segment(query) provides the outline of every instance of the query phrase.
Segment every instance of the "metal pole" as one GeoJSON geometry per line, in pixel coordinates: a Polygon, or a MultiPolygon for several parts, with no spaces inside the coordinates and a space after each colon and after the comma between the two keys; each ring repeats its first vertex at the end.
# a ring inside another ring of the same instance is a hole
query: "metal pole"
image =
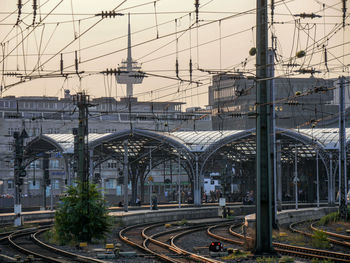
{"type": "Polygon", "coordinates": [[[277,205],[278,211],[281,211],[282,209],[282,181],[281,162],[281,142],[278,140],[276,144],[276,155],[277,161],[276,159],[277,172],[276,170],[277,176],[277,205]]]}
{"type": "Polygon", "coordinates": [[[329,195],[328,200],[330,205],[333,206],[334,204],[334,193],[333,176],[333,162],[332,157],[333,159],[332,153],[330,153],[330,169],[328,186],[329,190],[328,188],[329,195]]]}
{"type": "Polygon", "coordinates": [[[201,205],[200,200],[200,191],[199,182],[199,178],[198,155],[196,155],[195,158],[195,173],[196,171],[195,177],[194,184],[195,182],[194,189],[194,204],[195,206],[199,206],[201,205]]]}
{"type": "Polygon", "coordinates": [[[271,178],[273,173],[271,158],[271,138],[270,121],[271,115],[269,103],[270,103],[270,95],[269,88],[267,84],[267,80],[268,76],[267,71],[268,41],[268,27],[267,4],[267,0],[257,0],[257,9],[256,23],[257,27],[256,34],[257,43],[256,68],[256,79],[257,85],[256,89],[257,99],[256,104],[257,108],[256,127],[256,143],[257,147],[256,160],[256,169],[257,173],[256,184],[257,193],[256,212],[256,235],[255,254],[264,254],[273,253],[272,240],[272,182],[271,178]]]}
{"type": "Polygon", "coordinates": [[[320,205],[319,194],[319,169],[318,160],[319,162],[318,150],[316,150],[316,177],[317,193],[317,205],[318,209],[320,205]]]}
{"type": "Polygon", "coordinates": [[[127,212],[128,212],[128,140],[124,140],[123,144],[124,144],[124,180],[124,211],[127,212]]]}
{"type": "Polygon", "coordinates": [[[53,191],[54,185],[52,184],[54,184],[52,179],[51,178],[50,191],[50,210],[53,211],[53,191]]]}
{"type": "Polygon", "coordinates": [[[268,81],[269,85],[270,93],[270,111],[271,115],[270,122],[270,131],[272,132],[271,145],[272,164],[273,174],[273,206],[274,210],[273,219],[274,227],[278,226],[277,225],[277,172],[276,149],[276,131],[275,126],[276,128],[275,107],[275,94],[274,67],[274,57],[275,53],[273,49],[272,49],[268,51],[268,63],[269,65],[268,70],[268,74],[271,79],[268,81]]]}
{"type": "Polygon", "coordinates": [[[295,146],[295,156],[294,167],[295,165],[294,170],[295,168],[294,172],[294,176],[295,192],[295,208],[297,211],[298,207],[298,184],[299,178],[298,180],[297,164],[297,146],[295,146]]]}
{"type": "MultiPolygon", "coordinates": [[[[154,180],[149,180],[150,185],[149,186],[149,194],[150,206],[150,210],[152,210],[152,181],[154,180]]],[[[151,146],[149,149],[150,160],[149,165],[149,176],[151,176],[152,164],[152,155],[151,150],[152,152],[151,146]]]]}
{"type": "Polygon", "coordinates": [[[346,169],[346,141],[345,118],[345,94],[344,81],[344,77],[339,77],[340,85],[340,99],[339,112],[340,116],[339,121],[340,121],[339,130],[340,155],[339,170],[339,211],[341,219],[347,219],[348,214],[347,211],[347,206],[346,201],[347,197],[346,186],[347,182],[346,169]]]}
{"type": "Polygon", "coordinates": [[[180,156],[180,152],[178,152],[178,200],[179,208],[181,208],[181,188],[180,173],[180,160],[181,162],[180,156]]]}

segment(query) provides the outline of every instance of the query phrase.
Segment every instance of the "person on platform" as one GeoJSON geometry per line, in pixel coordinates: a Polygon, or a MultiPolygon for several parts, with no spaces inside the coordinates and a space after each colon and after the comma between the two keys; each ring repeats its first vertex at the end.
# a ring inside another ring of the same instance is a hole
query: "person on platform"
{"type": "Polygon", "coordinates": [[[157,196],[155,192],[154,191],[151,197],[152,205],[152,210],[158,210],[157,205],[157,196]]]}

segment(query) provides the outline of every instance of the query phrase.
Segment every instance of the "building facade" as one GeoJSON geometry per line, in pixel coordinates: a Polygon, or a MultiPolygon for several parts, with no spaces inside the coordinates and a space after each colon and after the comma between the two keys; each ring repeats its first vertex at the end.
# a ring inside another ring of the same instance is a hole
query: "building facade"
{"type": "MultiPolygon", "coordinates": [[[[283,128],[307,128],[319,126],[325,121],[338,113],[338,105],[333,103],[334,99],[334,80],[329,80],[311,77],[309,78],[277,78],[273,80],[275,88],[274,100],[275,104],[276,126],[283,128]]],[[[256,106],[256,87],[254,78],[248,78],[242,74],[239,73],[235,74],[222,74],[213,76],[212,84],[209,88],[209,105],[213,108],[212,116],[213,130],[249,129],[256,127],[256,120],[255,116],[256,106]]]]}
{"type": "MultiPolygon", "coordinates": [[[[74,102],[74,98],[67,89],[64,98],[50,97],[19,97],[9,96],[0,98],[0,196],[13,196],[14,190],[14,132],[21,132],[24,128],[29,135],[28,142],[40,134],[67,134],[72,133],[72,129],[78,127],[78,111],[74,102]]],[[[90,99],[88,133],[112,133],[133,128],[157,131],[166,131],[199,129],[206,130],[211,129],[211,118],[210,111],[203,111],[199,108],[187,112],[182,110],[184,103],[180,102],[149,102],[139,101],[135,97],[117,99],[106,97],[90,99]]],[[[42,160],[33,161],[26,169],[27,173],[22,190],[22,196],[38,196],[43,194],[43,167],[42,160]]],[[[65,178],[64,163],[61,155],[57,154],[50,157],[49,167],[51,184],[47,189],[47,195],[51,194],[51,187],[54,195],[59,195],[66,186],[65,178]]],[[[100,165],[101,175],[104,180],[106,193],[117,194],[122,190],[116,179],[118,170],[122,169],[121,165],[113,160],[109,160],[100,165]]],[[[164,168],[159,168],[158,174],[163,175],[164,168]]],[[[157,175],[157,169],[153,172],[157,175]]]]}

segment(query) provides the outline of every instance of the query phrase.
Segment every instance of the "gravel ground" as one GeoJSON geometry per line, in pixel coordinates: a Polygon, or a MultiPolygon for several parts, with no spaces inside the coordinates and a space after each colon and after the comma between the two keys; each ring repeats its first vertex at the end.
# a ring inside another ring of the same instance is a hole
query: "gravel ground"
{"type": "MultiPolygon", "coordinates": [[[[119,227],[114,229],[108,236],[106,240],[103,244],[89,244],[89,249],[80,250],[74,247],[70,246],[59,246],[54,244],[50,244],[61,249],[65,250],[69,252],[76,253],[85,256],[92,257],[96,257],[96,252],[93,251],[93,249],[98,248],[103,248],[105,243],[121,243],[121,251],[135,251],[138,255],[137,257],[127,258],[121,257],[117,259],[109,260],[104,259],[104,261],[112,262],[131,263],[155,263],[161,262],[155,258],[151,258],[147,255],[145,256],[143,251],[139,251],[135,248],[121,241],[118,236],[118,232],[123,228],[119,227]]],[[[177,240],[177,243],[180,247],[185,248],[192,252],[197,252],[201,255],[206,256],[209,254],[208,248],[210,241],[217,241],[210,237],[203,231],[199,231],[191,234],[191,238],[189,239],[184,237],[177,240]],[[197,249],[193,249],[194,243],[197,249]]],[[[227,260],[223,260],[222,258],[215,258],[218,260],[226,262],[240,262],[249,263],[258,262],[255,258],[250,257],[246,258],[239,258],[227,260]]],[[[240,249],[240,247],[227,243],[223,242],[226,248],[240,249]]],[[[153,230],[162,231],[167,230],[163,225],[152,230],[152,233],[157,232],[153,230]]],[[[295,262],[309,262],[311,261],[297,259],[295,262]]],[[[40,238],[45,242],[46,242],[43,237],[40,238]]],[[[277,257],[275,262],[278,262],[277,257]]]]}

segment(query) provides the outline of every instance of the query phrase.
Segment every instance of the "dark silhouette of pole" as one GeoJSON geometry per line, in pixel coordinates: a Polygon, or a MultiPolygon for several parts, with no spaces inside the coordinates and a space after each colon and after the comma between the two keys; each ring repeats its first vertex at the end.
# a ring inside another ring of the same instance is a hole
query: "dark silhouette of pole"
{"type": "Polygon", "coordinates": [[[340,93],[339,116],[339,136],[340,152],[339,169],[340,177],[339,184],[340,188],[339,199],[339,214],[342,219],[347,219],[348,216],[347,211],[347,206],[346,202],[347,194],[347,190],[346,159],[346,141],[345,118],[345,95],[344,80],[343,76],[339,78],[340,86],[340,93]]]}
{"type": "MultiPolygon", "coordinates": [[[[79,111],[79,122],[77,134],[78,139],[77,142],[78,143],[77,148],[78,152],[77,155],[77,175],[78,179],[81,183],[82,189],[82,195],[83,211],[84,215],[82,224],[88,226],[89,222],[89,162],[88,139],[88,107],[91,106],[89,100],[89,96],[84,93],[85,92],[80,92],[75,95],[74,99],[79,111]]],[[[90,240],[89,226],[88,231],[84,241],[90,240]]]]}
{"type": "Polygon", "coordinates": [[[267,73],[268,43],[268,30],[267,7],[267,0],[257,0],[257,15],[256,19],[257,29],[256,35],[257,43],[256,72],[257,90],[257,104],[256,138],[257,152],[256,156],[257,168],[257,184],[256,223],[256,237],[255,254],[268,254],[273,252],[272,243],[272,182],[271,177],[272,173],[271,150],[271,138],[270,121],[271,115],[269,103],[270,103],[270,92],[267,83],[268,71],[267,73]]]}

